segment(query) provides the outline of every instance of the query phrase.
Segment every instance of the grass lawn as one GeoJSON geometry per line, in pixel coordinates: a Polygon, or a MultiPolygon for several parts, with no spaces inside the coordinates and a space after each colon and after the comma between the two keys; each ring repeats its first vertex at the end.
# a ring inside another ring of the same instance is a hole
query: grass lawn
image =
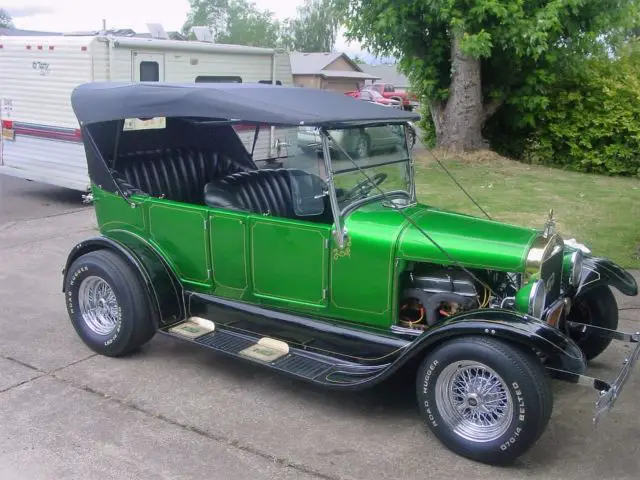
{"type": "Polygon", "coordinates": [[[554,209],[559,233],[566,239],[574,238],[590,247],[593,255],[608,257],[627,268],[640,268],[640,179],[619,178],[571,172],[534,165],[528,165],[506,159],[490,152],[462,156],[416,149],[415,159],[417,192],[420,202],[444,209],[477,215],[484,216],[458,188],[434,160],[434,155],[443,162],[455,177],[494,220],[526,226],[541,228],[546,220],[550,207],[554,209]]]}

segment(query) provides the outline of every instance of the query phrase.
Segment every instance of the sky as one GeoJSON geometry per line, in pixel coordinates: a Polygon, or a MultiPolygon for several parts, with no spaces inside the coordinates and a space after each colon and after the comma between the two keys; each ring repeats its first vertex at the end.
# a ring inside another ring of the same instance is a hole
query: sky
{"type": "MultiPolygon", "coordinates": [[[[0,7],[8,11],[13,16],[15,27],[23,29],[66,32],[75,31],[98,30],[102,28],[102,19],[106,19],[108,28],[131,28],[138,32],[147,32],[146,23],[161,23],[167,31],[180,30],[186,18],[189,7],[189,0],[12,0],[0,0],[0,7]]],[[[296,8],[303,0],[252,0],[258,8],[271,10],[276,18],[282,19],[296,15],[296,8]]],[[[348,44],[340,34],[334,49],[351,54],[365,54],[357,43],[348,44]]]]}

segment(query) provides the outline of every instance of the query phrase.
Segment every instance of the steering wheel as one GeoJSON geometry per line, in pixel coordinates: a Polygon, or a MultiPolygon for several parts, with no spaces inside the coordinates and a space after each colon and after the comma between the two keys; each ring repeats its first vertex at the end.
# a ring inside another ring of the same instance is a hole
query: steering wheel
{"type": "Polygon", "coordinates": [[[371,180],[365,179],[361,181],[345,193],[343,198],[345,199],[352,200],[358,198],[363,198],[367,196],[375,187],[383,183],[386,179],[388,175],[380,172],[374,175],[371,180]]]}

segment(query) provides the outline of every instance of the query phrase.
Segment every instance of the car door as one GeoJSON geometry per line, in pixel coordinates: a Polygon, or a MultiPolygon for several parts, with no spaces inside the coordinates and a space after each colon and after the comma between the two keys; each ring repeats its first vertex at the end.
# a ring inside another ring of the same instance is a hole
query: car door
{"type": "Polygon", "coordinates": [[[253,286],[253,295],[263,303],[279,306],[288,305],[293,308],[299,307],[326,307],[328,300],[329,242],[331,231],[331,225],[254,214],[249,217],[250,236],[250,270],[253,286]]]}
{"type": "Polygon", "coordinates": [[[208,238],[207,209],[201,206],[158,198],[150,198],[145,202],[148,209],[146,217],[150,240],[169,262],[173,269],[188,288],[199,289],[210,289],[212,282],[208,246],[208,238]]]}

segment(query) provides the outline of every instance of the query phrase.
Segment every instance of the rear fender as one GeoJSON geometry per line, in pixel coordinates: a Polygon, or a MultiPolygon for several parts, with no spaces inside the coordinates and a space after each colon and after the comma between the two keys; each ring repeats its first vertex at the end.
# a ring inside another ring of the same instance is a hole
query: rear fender
{"type": "Polygon", "coordinates": [[[604,258],[592,257],[585,255],[581,279],[580,284],[576,292],[576,296],[583,294],[595,287],[602,285],[614,287],[626,296],[634,296],[638,295],[638,286],[636,281],[630,273],[610,260],[604,258]]]}
{"type": "Polygon", "coordinates": [[[499,339],[529,351],[534,351],[544,356],[546,366],[581,374],[586,370],[586,360],[582,352],[575,342],[559,330],[532,318],[509,310],[489,310],[485,309],[461,314],[441,324],[435,326],[426,331],[409,346],[397,363],[404,363],[414,357],[423,356],[426,352],[451,339],[467,336],[481,336],[499,339]]]}
{"type": "Polygon", "coordinates": [[[98,236],[82,241],[75,246],[68,256],[63,272],[63,293],[65,286],[67,273],[73,262],[81,256],[92,251],[107,249],[116,253],[134,268],[143,282],[153,307],[158,314],[157,318],[161,324],[165,325],[173,323],[185,317],[184,298],[181,285],[174,273],[154,248],[141,238],[129,232],[121,231],[109,232],[114,238],[98,236]]]}

